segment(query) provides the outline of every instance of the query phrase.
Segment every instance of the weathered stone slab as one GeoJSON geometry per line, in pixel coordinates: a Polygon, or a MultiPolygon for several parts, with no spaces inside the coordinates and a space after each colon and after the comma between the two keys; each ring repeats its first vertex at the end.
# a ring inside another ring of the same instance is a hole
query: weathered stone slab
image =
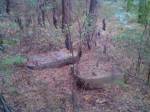
{"type": "Polygon", "coordinates": [[[77,52],[76,54],[75,52],[73,57],[70,52],[65,50],[66,51],[61,50],[63,51],[57,51],[46,54],[42,54],[34,55],[28,57],[27,67],[31,69],[39,69],[52,68],[56,68],[71,64],[76,63],[78,60],[77,52]]]}

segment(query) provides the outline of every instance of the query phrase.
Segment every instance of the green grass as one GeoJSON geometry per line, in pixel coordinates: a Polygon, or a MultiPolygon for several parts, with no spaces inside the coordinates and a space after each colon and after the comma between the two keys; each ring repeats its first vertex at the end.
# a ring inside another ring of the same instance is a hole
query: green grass
{"type": "Polygon", "coordinates": [[[115,80],[113,83],[122,87],[128,87],[128,85],[123,81],[125,80],[115,80]]]}
{"type": "Polygon", "coordinates": [[[25,57],[18,55],[14,56],[8,56],[4,58],[0,61],[0,72],[4,74],[8,74],[7,75],[11,74],[11,73],[13,69],[13,65],[16,64],[14,65],[19,65],[25,63],[27,60],[25,57]]]}
{"type": "Polygon", "coordinates": [[[1,62],[2,65],[9,65],[18,64],[22,64],[26,62],[26,58],[22,56],[18,55],[14,56],[9,56],[4,58],[1,62]]]}
{"type": "Polygon", "coordinates": [[[4,83],[8,85],[9,85],[10,81],[14,68],[14,66],[12,65],[16,64],[14,65],[19,65],[24,63],[28,60],[24,57],[19,55],[14,55],[16,56],[8,56],[4,58],[0,61],[0,75],[2,75],[4,79],[4,83]]]}
{"type": "Polygon", "coordinates": [[[0,29],[17,29],[18,27],[18,25],[14,22],[7,22],[9,23],[4,22],[2,23],[0,23],[0,29]]]}
{"type": "Polygon", "coordinates": [[[19,39],[8,39],[6,40],[7,39],[3,40],[3,44],[5,45],[14,46],[19,42],[19,39]]]}

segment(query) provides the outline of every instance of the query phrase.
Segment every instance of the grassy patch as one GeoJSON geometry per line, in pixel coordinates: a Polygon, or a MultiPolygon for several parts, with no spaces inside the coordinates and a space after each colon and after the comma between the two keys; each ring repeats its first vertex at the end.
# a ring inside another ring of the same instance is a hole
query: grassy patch
{"type": "Polygon", "coordinates": [[[14,55],[16,56],[8,56],[4,58],[0,61],[0,75],[3,77],[4,81],[5,84],[10,85],[11,75],[12,77],[11,73],[12,74],[14,70],[14,65],[13,67],[14,64],[19,65],[25,63],[27,61],[25,57],[18,55],[14,55]]]}
{"type": "Polygon", "coordinates": [[[0,61],[0,73],[5,74],[6,77],[10,75],[11,74],[13,70],[13,66],[14,64],[19,65],[20,65],[26,62],[27,60],[25,57],[18,55],[14,56],[8,56],[4,58],[0,61]]]}
{"type": "Polygon", "coordinates": [[[19,39],[6,39],[8,40],[4,39],[3,42],[4,45],[15,46],[19,41],[19,39]]]}
{"type": "Polygon", "coordinates": [[[122,87],[128,87],[128,85],[123,81],[125,80],[115,80],[113,83],[122,87]]]}
{"type": "Polygon", "coordinates": [[[18,29],[18,25],[14,22],[1,22],[0,27],[0,29],[18,29]]]}
{"type": "Polygon", "coordinates": [[[2,65],[9,65],[18,64],[22,64],[26,62],[27,61],[25,57],[18,55],[14,56],[9,56],[4,58],[1,62],[2,65]]]}

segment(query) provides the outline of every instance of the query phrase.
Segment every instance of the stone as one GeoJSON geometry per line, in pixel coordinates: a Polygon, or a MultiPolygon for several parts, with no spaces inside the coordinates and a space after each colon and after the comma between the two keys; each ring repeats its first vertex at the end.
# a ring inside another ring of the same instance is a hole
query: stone
{"type": "Polygon", "coordinates": [[[72,55],[69,51],[63,50],[59,50],[61,51],[57,51],[45,54],[41,54],[33,55],[28,57],[27,67],[31,69],[38,69],[53,68],[58,68],[66,65],[73,64],[77,62],[78,62],[79,59],[77,54],[78,53],[74,52],[74,56],[72,56],[72,55]]]}

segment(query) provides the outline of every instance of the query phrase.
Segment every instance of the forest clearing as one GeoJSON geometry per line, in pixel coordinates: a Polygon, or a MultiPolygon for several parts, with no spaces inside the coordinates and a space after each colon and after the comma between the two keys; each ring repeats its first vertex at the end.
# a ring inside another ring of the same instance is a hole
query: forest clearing
{"type": "Polygon", "coordinates": [[[150,112],[150,0],[0,0],[0,112],[150,112]]]}

